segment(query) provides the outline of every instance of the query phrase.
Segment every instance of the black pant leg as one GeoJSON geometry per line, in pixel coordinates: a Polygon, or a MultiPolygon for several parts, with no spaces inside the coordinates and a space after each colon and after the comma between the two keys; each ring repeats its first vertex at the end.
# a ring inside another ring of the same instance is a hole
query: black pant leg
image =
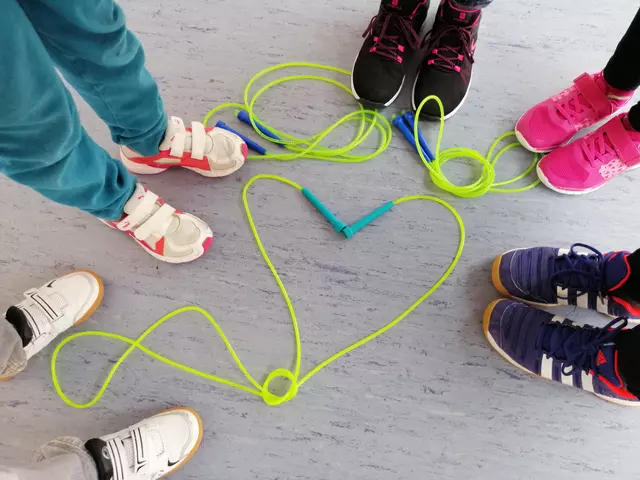
{"type": "Polygon", "coordinates": [[[640,398],[640,327],[622,331],[619,333],[615,340],[618,354],[618,371],[626,385],[627,390],[636,396],[640,398]]]}
{"type": "Polygon", "coordinates": [[[640,10],[638,10],[630,26],[604,70],[604,77],[608,84],[615,88],[623,90],[636,90],[640,85],[640,10]]]}

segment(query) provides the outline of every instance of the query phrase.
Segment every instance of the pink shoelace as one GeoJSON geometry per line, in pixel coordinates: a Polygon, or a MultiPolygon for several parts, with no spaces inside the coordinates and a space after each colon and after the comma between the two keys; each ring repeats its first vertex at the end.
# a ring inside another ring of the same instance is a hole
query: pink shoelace
{"type": "Polygon", "coordinates": [[[459,64],[467,56],[472,64],[474,61],[472,43],[472,26],[463,27],[461,26],[450,26],[442,31],[436,38],[430,39],[430,32],[426,37],[434,47],[430,52],[427,64],[437,66],[448,70],[452,70],[462,74],[461,68],[459,64]],[[453,46],[443,42],[444,38],[450,34],[456,35],[460,41],[458,45],[453,46]]]}
{"type": "Polygon", "coordinates": [[[563,118],[572,123],[583,121],[586,113],[595,112],[594,108],[590,105],[578,91],[575,87],[568,95],[562,96],[563,97],[554,103],[558,112],[563,118]]]}
{"type": "MultiPolygon", "coordinates": [[[[370,50],[371,53],[375,53],[387,58],[395,60],[399,63],[403,63],[403,59],[401,54],[405,52],[405,44],[409,46],[413,49],[418,49],[420,42],[420,37],[413,27],[412,21],[419,8],[425,4],[426,0],[418,5],[410,16],[403,16],[395,12],[385,9],[381,10],[379,14],[373,17],[369,25],[362,36],[374,35],[374,43],[370,50]],[[398,27],[400,35],[388,35],[389,27],[393,25],[398,27]],[[379,35],[375,35],[375,32],[379,26],[381,26],[379,35]]],[[[397,8],[391,6],[387,8],[397,8]]]]}
{"type": "Polygon", "coordinates": [[[605,164],[618,154],[617,153],[604,130],[601,129],[594,132],[590,135],[584,138],[581,144],[581,147],[585,157],[593,169],[599,164],[605,164]]]}

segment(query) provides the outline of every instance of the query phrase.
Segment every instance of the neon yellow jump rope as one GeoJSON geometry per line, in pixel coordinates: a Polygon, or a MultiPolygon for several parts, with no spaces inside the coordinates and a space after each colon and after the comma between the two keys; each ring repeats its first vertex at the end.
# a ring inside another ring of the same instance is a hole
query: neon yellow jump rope
{"type": "MultiPolygon", "coordinates": [[[[137,349],[155,359],[188,373],[244,391],[262,398],[267,405],[275,406],[293,399],[301,386],[321,370],[344,355],[362,346],[391,329],[425,301],[450,275],[460,259],[465,244],[465,229],[463,220],[454,207],[445,201],[429,195],[406,196],[387,203],[359,221],[349,226],[339,220],[309,190],[286,178],[274,175],[257,175],[249,180],[242,190],[242,199],[248,222],[257,246],[278,285],[289,312],[295,339],[295,365],[293,371],[281,367],[272,371],[261,384],[250,374],[236,353],[221,327],[211,315],[202,308],[191,306],[175,310],[154,323],[135,339],[107,332],[89,331],[74,334],[64,339],[54,351],[51,360],[51,371],[54,387],[65,403],[76,408],[90,408],[101,399],[119,368],[132,352],[137,349]],[[283,283],[262,242],[251,213],[247,192],[255,182],[262,179],[268,179],[284,183],[300,191],[332,225],[336,231],[350,238],[360,229],[395,206],[410,201],[419,200],[439,203],[454,216],[459,228],[458,248],[450,265],[438,280],[419,298],[398,316],[381,328],[331,356],[301,376],[302,347],[299,328],[293,304],[283,283]],[[143,341],[165,322],[183,313],[192,311],[200,313],[212,324],[250,386],[244,385],[182,364],[157,353],[143,345],[143,341]],[[101,337],[119,340],[129,345],[112,368],[95,396],[88,403],[78,403],[70,399],[62,389],[56,367],[58,356],[66,344],[82,337],[101,337]],[[286,392],[277,395],[268,389],[275,378],[287,379],[290,383],[286,392]]],[[[286,82],[306,80],[325,82],[340,88],[351,95],[351,88],[340,81],[321,75],[294,75],[282,77],[267,83],[251,95],[254,84],[265,75],[288,68],[305,68],[337,73],[349,76],[350,72],[335,67],[299,62],[292,62],[268,68],[255,75],[246,86],[244,93],[244,104],[227,103],[214,108],[205,116],[204,123],[222,110],[237,109],[246,111],[256,133],[268,141],[285,145],[286,152],[247,157],[252,160],[263,159],[290,161],[302,158],[345,163],[357,163],[366,161],[382,153],[391,141],[392,129],[388,120],[377,112],[360,106],[358,110],[348,114],[320,133],[307,138],[299,138],[265,124],[254,112],[255,103],[267,90],[286,82]],[[323,139],[347,122],[359,122],[359,127],[354,140],[341,148],[328,148],[320,145],[323,139]],[[350,153],[365,141],[375,128],[380,133],[381,139],[375,152],[367,155],[350,153]],[[279,140],[262,133],[259,126],[268,128],[279,140]]],[[[521,174],[502,182],[495,182],[495,164],[502,155],[520,144],[513,141],[494,154],[499,144],[515,133],[504,133],[493,142],[486,157],[472,149],[456,147],[440,151],[444,125],[444,115],[442,103],[436,96],[429,96],[420,104],[415,117],[420,119],[420,112],[428,101],[437,101],[441,112],[440,127],[433,162],[427,159],[421,149],[417,150],[434,184],[446,191],[459,197],[470,198],[490,193],[513,193],[525,191],[537,185],[539,181],[517,188],[503,188],[522,179],[535,169],[538,159],[535,155],[532,164],[521,174]],[[446,162],[461,158],[472,159],[482,165],[482,172],[477,180],[461,187],[450,182],[441,169],[446,162]]],[[[418,138],[419,126],[415,120],[413,137],[418,138]]]]}

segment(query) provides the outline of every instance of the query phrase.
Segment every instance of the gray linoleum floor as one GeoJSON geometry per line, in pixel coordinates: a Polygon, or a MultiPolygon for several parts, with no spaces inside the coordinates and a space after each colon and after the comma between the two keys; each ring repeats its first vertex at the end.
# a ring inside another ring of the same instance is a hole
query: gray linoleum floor
{"type": "MultiPolygon", "coordinates": [[[[432,193],[452,202],[468,227],[467,245],[458,268],[440,290],[389,334],[332,365],[303,386],[295,401],[275,409],[250,396],[175,371],[138,353],[130,357],[97,407],[73,411],[54,394],[49,373],[50,348],[35,359],[21,377],[0,386],[0,459],[4,462],[26,461],[37,446],[55,435],[97,436],[120,428],[167,407],[186,404],[202,413],[206,434],[199,454],[173,478],[182,479],[500,479],[560,478],[565,479],[638,478],[639,412],[609,404],[591,395],[534,378],[515,370],[490,349],[481,332],[481,315],[488,302],[498,296],[490,284],[490,261],[501,251],[515,247],[586,242],[604,249],[636,249],[639,224],[636,207],[640,174],[627,175],[585,198],[561,197],[542,187],[517,195],[490,194],[477,200],[456,199],[425,183],[423,169],[402,138],[395,137],[387,153],[365,164],[345,166],[304,160],[291,164],[253,162],[231,178],[213,182],[184,170],[147,179],[148,185],[177,207],[198,214],[213,226],[217,240],[210,255],[185,267],[158,263],[131,242],[83,213],[51,203],[27,189],[0,178],[2,209],[0,272],[0,304],[8,306],[27,288],[74,268],[90,268],[104,276],[107,291],[103,307],[82,327],[136,336],[157,318],[178,307],[197,303],[217,318],[257,379],[277,367],[289,367],[293,353],[291,331],[284,304],[254,245],[241,207],[240,194],[244,182],[257,173],[282,174],[310,188],[346,219],[354,219],[383,202],[407,194],[432,193]]],[[[264,239],[297,308],[303,339],[303,370],[393,318],[437,279],[456,251],[457,229],[450,215],[436,204],[403,205],[349,242],[342,240],[287,186],[266,182],[257,185],[250,199],[264,239]]],[[[360,34],[377,8],[374,0],[279,2],[271,0],[125,0],[129,23],[146,47],[149,67],[160,83],[169,113],[200,120],[208,109],[223,101],[239,101],[248,78],[262,68],[289,60],[315,61],[349,69],[361,42],[360,34]]],[[[485,12],[471,95],[459,114],[447,122],[444,144],[486,149],[495,136],[511,128],[524,109],[566,86],[577,74],[602,68],[638,6],[632,1],[497,1],[485,12]]],[[[309,135],[354,108],[351,98],[328,87],[302,83],[268,93],[261,105],[264,117],[281,127],[309,135]]],[[[189,314],[167,325],[147,343],[175,359],[240,381],[214,330],[202,319],[189,314]]],[[[88,399],[124,347],[121,343],[79,340],[62,354],[63,385],[74,398],[88,399]]],[[[104,127],[85,105],[79,104],[89,132],[115,154],[104,127]]],[[[529,157],[521,151],[510,156],[498,167],[501,177],[520,170],[529,157]]],[[[452,166],[452,177],[464,180],[470,170],[452,166]]],[[[405,94],[389,115],[408,103],[405,94]]],[[[436,126],[426,125],[433,140],[436,126]]]]}

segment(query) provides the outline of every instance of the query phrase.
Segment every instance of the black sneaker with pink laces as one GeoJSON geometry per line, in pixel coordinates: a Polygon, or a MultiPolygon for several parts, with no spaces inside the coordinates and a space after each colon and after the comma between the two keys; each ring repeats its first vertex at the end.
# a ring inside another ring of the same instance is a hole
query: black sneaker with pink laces
{"type": "MultiPolygon", "coordinates": [[[[468,94],[481,15],[481,9],[462,10],[454,6],[450,0],[443,0],[438,10],[433,28],[425,38],[426,56],[422,63],[414,84],[412,99],[412,105],[415,111],[424,99],[432,94],[438,96],[443,103],[445,120],[457,112],[468,94]]],[[[436,102],[427,102],[421,112],[421,117],[428,119],[440,119],[440,111],[436,102]]]]}
{"type": "Polygon", "coordinates": [[[363,35],[366,39],[354,63],[352,78],[352,91],[356,99],[365,105],[376,108],[389,106],[399,95],[403,87],[409,62],[412,56],[420,47],[420,30],[426,18],[430,0],[382,0],[378,14],[372,19],[369,26],[363,35]]]}

